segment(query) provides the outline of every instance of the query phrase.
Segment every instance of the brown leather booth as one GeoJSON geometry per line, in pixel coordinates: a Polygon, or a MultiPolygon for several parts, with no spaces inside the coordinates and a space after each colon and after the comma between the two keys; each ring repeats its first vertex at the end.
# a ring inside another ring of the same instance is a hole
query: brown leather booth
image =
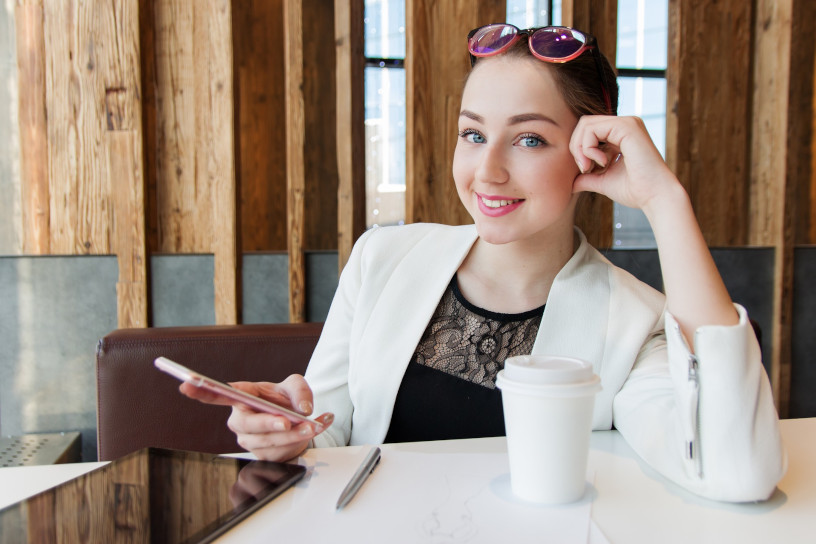
{"type": "Polygon", "coordinates": [[[206,405],[187,398],[178,391],[179,381],[153,367],[155,357],[164,356],[220,381],[280,381],[290,374],[304,372],[322,329],[322,323],[279,324],[121,329],[111,332],[99,341],[96,355],[98,460],[111,460],[147,446],[215,453],[224,453],[242,451],[226,424],[230,411],[229,407],[206,405]]]}

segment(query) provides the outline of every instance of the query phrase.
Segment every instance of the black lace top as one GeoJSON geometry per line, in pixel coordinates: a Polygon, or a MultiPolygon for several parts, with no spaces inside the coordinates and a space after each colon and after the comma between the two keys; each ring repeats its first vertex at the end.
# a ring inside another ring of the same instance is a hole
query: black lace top
{"type": "Polygon", "coordinates": [[[463,298],[454,275],[430,321],[407,368],[396,399],[390,427],[384,442],[396,442],[501,436],[505,434],[500,392],[495,385],[496,374],[503,368],[506,357],[530,353],[537,335],[544,307],[519,314],[500,314],[478,308],[463,298]]]}

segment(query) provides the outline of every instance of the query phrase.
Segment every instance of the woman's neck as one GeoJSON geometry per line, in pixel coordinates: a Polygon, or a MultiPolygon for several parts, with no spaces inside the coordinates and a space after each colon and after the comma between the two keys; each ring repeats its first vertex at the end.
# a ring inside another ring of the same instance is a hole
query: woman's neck
{"type": "Polygon", "coordinates": [[[499,313],[519,313],[540,307],[546,303],[554,278],[573,255],[578,246],[578,238],[571,227],[569,234],[559,234],[555,236],[542,235],[535,238],[504,244],[492,244],[478,239],[457,272],[457,280],[463,296],[471,303],[482,308],[499,313]]]}

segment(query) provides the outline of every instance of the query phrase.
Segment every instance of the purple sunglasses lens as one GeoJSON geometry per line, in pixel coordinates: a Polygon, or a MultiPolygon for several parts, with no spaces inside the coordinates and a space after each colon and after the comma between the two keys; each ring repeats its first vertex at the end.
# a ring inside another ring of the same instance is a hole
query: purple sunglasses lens
{"type": "Polygon", "coordinates": [[[472,37],[470,46],[471,52],[475,55],[488,55],[500,50],[513,40],[517,34],[516,29],[509,26],[497,25],[483,28],[472,37]]]}
{"type": "Polygon", "coordinates": [[[585,44],[585,39],[582,35],[567,31],[561,30],[542,30],[533,34],[530,38],[530,42],[532,49],[542,56],[554,58],[565,58],[570,56],[580,49],[585,44]]]}

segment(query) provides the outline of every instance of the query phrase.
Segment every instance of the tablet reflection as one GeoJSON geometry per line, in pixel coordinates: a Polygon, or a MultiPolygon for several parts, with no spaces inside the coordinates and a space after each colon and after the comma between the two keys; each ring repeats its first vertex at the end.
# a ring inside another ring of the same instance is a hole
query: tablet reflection
{"type": "Polygon", "coordinates": [[[196,542],[221,533],[260,501],[275,495],[300,476],[292,474],[296,467],[203,454],[148,448],[131,454],[105,466],[0,511],[0,542],[92,542],[177,543],[196,542]]]}

